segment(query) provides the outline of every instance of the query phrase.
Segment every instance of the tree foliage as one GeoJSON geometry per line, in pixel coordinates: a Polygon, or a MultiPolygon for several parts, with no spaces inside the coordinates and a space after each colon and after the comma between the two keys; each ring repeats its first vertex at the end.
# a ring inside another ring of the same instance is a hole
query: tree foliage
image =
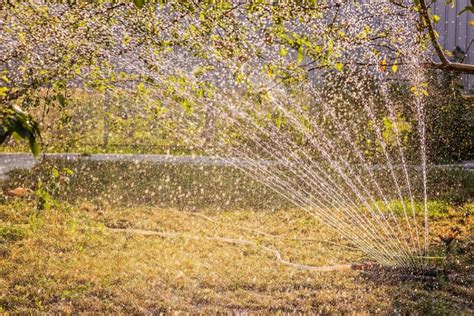
{"type": "Polygon", "coordinates": [[[40,150],[39,146],[38,141],[40,137],[40,130],[37,123],[26,113],[17,107],[15,106],[11,108],[5,108],[1,109],[0,114],[0,120],[2,124],[0,131],[0,143],[2,143],[10,136],[17,138],[22,138],[27,140],[30,148],[34,156],[38,155],[40,150]]]}
{"type": "MultiPolygon", "coordinates": [[[[210,99],[215,89],[237,89],[259,97],[264,95],[258,80],[262,75],[278,84],[294,87],[343,71],[370,67],[388,77],[395,74],[403,76],[403,67],[409,67],[413,63],[461,71],[470,65],[460,66],[445,60],[438,64],[431,61],[431,49],[442,57],[444,53],[433,35],[433,20],[424,1],[416,0],[412,3],[390,1],[364,5],[346,1],[294,1],[272,4],[265,1],[240,2],[230,1],[185,1],[136,2],[126,3],[65,3],[61,4],[29,2],[8,3],[1,6],[0,17],[3,27],[1,49],[3,53],[1,59],[2,85],[0,89],[4,125],[8,130],[7,121],[21,114],[10,109],[15,105],[25,111],[40,107],[46,112],[52,107],[66,107],[72,89],[77,87],[115,94],[127,93],[150,100],[155,98],[157,89],[181,105],[190,116],[199,112],[191,99],[182,96],[191,93],[194,97],[210,99]],[[411,36],[412,51],[407,50],[407,36],[411,36]],[[410,59],[419,52],[422,56],[414,60],[410,59]]],[[[38,132],[27,132],[27,126],[24,131],[16,134],[36,137],[38,132]]]]}

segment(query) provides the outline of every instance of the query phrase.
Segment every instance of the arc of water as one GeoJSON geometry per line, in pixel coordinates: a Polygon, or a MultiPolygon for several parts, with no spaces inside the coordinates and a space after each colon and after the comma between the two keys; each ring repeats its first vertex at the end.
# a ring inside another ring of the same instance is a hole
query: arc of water
{"type": "MultiPolygon", "coordinates": [[[[314,202],[312,201],[310,201],[306,200],[306,205],[313,205],[314,207],[314,202]]],[[[360,195],[360,193],[356,193],[356,192],[355,190],[356,195],[360,195]]],[[[301,173],[297,176],[302,177],[301,174],[301,173]]],[[[276,157],[279,159],[281,159],[281,157],[276,157]]],[[[387,253],[386,249],[384,252],[387,253]]],[[[338,203],[342,203],[344,202],[340,202],[338,203]]],[[[293,159],[295,157],[294,155],[293,159]]],[[[346,178],[345,180],[347,180],[346,178]]],[[[303,174],[304,176],[304,173],[303,174]]]]}
{"type": "Polygon", "coordinates": [[[428,211],[427,208],[427,161],[425,143],[425,132],[424,115],[422,98],[420,96],[416,96],[415,105],[418,118],[418,126],[420,133],[421,156],[422,168],[423,189],[424,203],[424,220],[425,230],[424,251],[425,255],[427,254],[429,241],[428,211]]]}
{"type": "MultiPolygon", "coordinates": [[[[410,235],[411,241],[413,245],[413,249],[416,250],[415,240],[413,234],[412,228],[409,220],[407,212],[406,207],[398,180],[396,175],[394,169],[390,156],[386,147],[386,144],[383,139],[381,130],[377,123],[374,123],[374,129],[377,139],[381,146],[390,171],[392,177],[394,181],[398,196],[402,205],[403,211],[410,235]]],[[[364,103],[364,107],[372,120],[376,122],[375,116],[371,108],[364,103]]]]}
{"type": "MultiPolygon", "coordinates": [[[[310,170],[305,167],[305,163],[298,158],[291,150],[288,150],[288,155],[292,157],[298,165],[299,167],[303,167],[300,177],[310,183],[314,185],[318,186],[318,183],[313,181],[316,178],[321,181],[321,178],[316,174],[310,170]]],[[[351,217],[357,221],[365,228],[369,228],[373,233],[378,234],[378,231],[374,231],[375,226],[371,219],[365,216],[365,213],[361,212],[359,207],[358,207],[352,202],[354,207],[360,211],[356,212],[350,214],[351,217]],[[355,213],[356,218],[353,217],[355,213]]],[[[340,201],[337,207],[338,207],[344,210],[353,210],[347,203],[342,203],[342,206],[340,201]]],[[[323,186],[323,189],[317,192],[321,195],[326,191],[323,186]]],[[[382,224],[377,216],[376,219],[380,228],[382,224]]],[[[386,236],[393,239],[393,235],[388,234],[385,232],[386,236]]],[[[284,147],[287,148],[291,148],[291,145],[287,143],[284,147]]],[[[314,165],[321,170],[323,170],[316,164],[314,165]]],[[[287,139],[288,142],[292,140],[287,139]]],[[[294,142],[293,147],[294,149],[294,142]]]]}
{"type": "Polygon", "coordinates": [[[418,225],[415,212],[414,200],[412,191],[411,186],[411,182],[409,177],[402,145],[401,140],[400,132],[398,128],[398,124],[396,122],[397,119],[393,107],[393,102],[387,96],[387,91],[386,84],[382,83],[381,87],[384,98],[384,102],[388,111],[389,115],[389,119],[393,122],[392,127],[394,133],[396,138],[397,146],[401,160],[401,163],[409,196],[410,200],[413,220],[415,228],[415,232],[417,237],[417,241],[419,256],[421,256],[421,247],[419,237],[418,225]]]}
{"type": "MultiPolygon", "coordinates": [[[[268,153],[273,154],[273,152],[271,151],[268,153]]],[[[366,224],[367,224],[367,223],[366,222],[366,224]]]]}
{"type": "MultiPolygon", "coordinates": [[[[342,206],[333,200],[333,202],[330,202],[331,198],[328,199],[327,197],[320,193],[320,197],[324,198],[323,199],[334,207],[344,211],[348,210],[344,207],[345,206],[342,206]]],[[[359,226],[365,228],[365,231],[368,236],[373,240],[379,243],[381,243],[380,242],[366,227],[368,223],[364,222],[359,226]]],[[[281,177],[279,178],[285,178],[287,184],[294,185],[296,186],[294,182],[295,180],[292,179],[288,177],[283,173],[285,172],[281,172],[279,176],[281,177]]],[[[297,186],[297,187],[301,188],[298,190],[303,190],[309,196],[313,196],[315,195],[311,193],[313,192],[306,191],[306,189],[302,189],[301,186],[297,186]]],[[[303,178],[293,169],[291,169],[293,174],[294,174],[298,177],[303,178]]],[[[272,172],[273,174],[277,174],[279,173],[273,170],[272,172]]],[[[384,251],[388,252],[385,248],[384,251]]],[[[313,199],[307,199],[311,201],[313,199]]],[[[279,157],[273,157],[276,158],[281,158],[279,157]]]]}
{"type": "MultiPolygon", "coordinates": [[[[288,190],[288,185],[273,173],[261,168],[257,167],[255,172],[250,171],[237,164],[236,167],[248,174],[264,185],[270,188],[294,204],[302,207],[302,209],[312,216],[319,220],[322,220],[330,226],[337,230],[342,235],[349,240],[353,241],[361,250],[382,264],[393,265],[397,265],[397,261],[382,253],[366,241],[360,238],[358,233],[350,223],[346,223],[335,217],[329,216],[331,210],[327,208],[324,204],[318,204],[310,200],[303,195],[304,190],[288,190]],[[260,176],[255,178],[255,174],[267,174],[267,176],[274,181],[261,180],[260,176]],[[317,210],[316,214],[311,211],[312,209],[317,210]]],[[[251,164],[255,163],[253,159],[249,158],[252,162],[251,164]]]]}
{"type": "MultiPolygon", "coordinates": [[[[318,134],[318,138],[323,139],[324,143],[315,143],[315,138],[310,135],[306,135],[307,139],[312,143],[314,147],[320,151],[328,162],[330,163],[334,170],[336,170],[362,202],[371,213],[373,216],[374,214],[372,208],[368,202],[365,198],[359,191],[355,185],[350,179],[344,172],[340,166],[336,163],[337,159],[335,159],[329,154],[327,150],[323,149],[324,145],[330,146],[334,150],[331,143],[327,140],[325,135],[320,129],[317,123],[313,122],[312,126],[315,127],[318,134]]],[[[370,194],[366,190],[364,186],[358,177],[354,172],[351,172],[355,180],[361,185],[362,189],[367,196],[374,202],[370,194]]],[[[303,132],[303,133],[308,134],[304,128],[301,124],[295,117],[291,117],[292,119],[292,123],[299,127],[303,132]]],[[[348,170],[352,170],[352,167],[346,162],[342,162],[348,170]]],[[[376,203],[373,203],[381,215],[382,211],[378,207],[376,203]]],[[[408,252],[404,249],[405,254],[408,258],[410,257],[408,252]]],[[[388,227],[391,227],[388,222],[387,223],[388,227]]]]}
{"type": "MultiPolygon", "coordinates": [[[[366,172],[368,172],[371,180],[376,187],[378,193],[384,202],[392,217],[397,223],[398,231],[402,233],[396,217],[378,183],[375,179],[374,175],[366,160],[363,156],[358,147],[354,145],[349,134],[348,135],[347,129],[343,128],[335,116],[334,110],[330,107],[326,106],[324,102],[322,102],[324,108],[332,117],[338,129],[353,149],[358,159],[366,172]]],[[[401,201],[408,229],[409,229],[412,242],[414,249],[416,249],[414,242],[411,226],[409,222],[399,183],[395,174],[394,169],[383,139],[381,136],[381,132],[377,124],[374,122],[374,128],[376,136],[382,147],[392,177],[399,197],[401,201]]],[[[364,109],[368,114],[372,121],[376,122],[375,116],[367,103],[364,102],[364,109]]]]}
{"type": "MultiPolygon", "coordinates": [[[[300,195],[300,200],[301,202],[296,204],[305,208],[306,205],[321,210],[316,218],[326,220],[330,226],[334,227],[342,234],[346,236],[349,240],[353,240],[362,250],[370,255],[372,253],[372,257],[376,258],[382,256],[394,264],[394,259],[390,254],[385,251],[377,250],[377,243],[381,243],[379,240],[375,240],[371,243],[359,237],[361,232],[353,229],[361,229],[357,226],[354,226],[352,222],[347,223],[337,217],[331,216],[328,214],[334,214],[334,210],[329,208],[323,203],[316,204],[309,196],[311,196],[311,192],[307,192],[304,188],[300,188],[297,184],[295,186],[298,190],[288,190],[288,182],[284,181],[286,175],[282,174],[278,175],[278,172],[273,171],[269,171],[260,167],[257,174],[266,173],[268,178],[272,178],[273,182],[266,181],[262,181],[262,183],[272,188],[275,183],[282,183],[282,187],[284,187],[283,196],[287,197],[290,191],[296,196],[300,195]],[[355,232],[352,234],[347,234],[347,231],[355,232]],[[343,226],[341,229],[341,224],[337,224],[340,221],[343,226]],[[373,254],[374,250],[377,255],[373,254]],[[367,249],[374,249],[370,251],[367,249]]],[[[254,173],[250,174],[255,177],[254,173]]]]}

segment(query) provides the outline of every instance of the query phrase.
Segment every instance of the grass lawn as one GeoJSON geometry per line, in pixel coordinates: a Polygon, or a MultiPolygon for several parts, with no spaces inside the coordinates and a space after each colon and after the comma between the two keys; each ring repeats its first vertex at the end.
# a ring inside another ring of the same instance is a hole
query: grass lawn
{"type": "MultiPolygon", "coordinates": [[[[348,269],[326,272],[297,269],[277,259],[275,251],[285,260],[296,264],[312,266],[328,266],[363,262],[367,258],[348,241],[301,210],[297,209],[265,187],[231,168],[219,167],[116,162],[46,160],[31,170],[11,172],[9,180],[1,184],[4,192],[17,187],[32,189],[27,197],[13,197],[3,194],[0,199],[0,312],[102,312],[155,313],[169,311],[204,312],[283,312],[306,311],[329,313],[341,312],[400,313],[416,311],[421,314],[474,313],[473,297],[474,249],[473,235],[474,205],[472,201],[473,173],[449,172],[431,183],[440,183],[429,203],[430,223],[430,255],[434,257],[444,256],[445,248],[439,238],[456,226],[461,232],[454,242],[449,260],[432,260],[440,272],[436,278],[419,279],[398,273],[386,274],[348,269]]],[[[402,217],[400,202],[393,200],[391,208],[402,217]]],[[[423,205],[417,203],[417,212],[421,223],[423,205]]]]}
{"type": "Polygon", "coordinates": [[[108,206],[89,202],[71,204],[63,203],[49,210],[38,210],[35,203],[26,199],[8,197],[0,206],[0,310],[4,312],[30,312],[34,311],[55,312],[115,312],[142,313],[174,311],[201,312],[221,312],[296,311],[335,312],[353,311],[377,313],[416,311],[421,314],[473,313],[472,264],[472,245],[473,203],[449,209],[444,217],[436,216],[432,221],[432,251],[442,251],[436,235],[454,223],[461,228],[461,233],[454,245],[454,256],[449,268],[457,273],[457,278],[440,277],[430,281],[382,277],[365,272],[350,270],[323,272],[300,270],[281,264],[264,246],[278,250],[286,261],[308,265],[331,265],[364,261],[364,256],[334,232],[299,210],[291,209],[273,211],[244,209],[221,211],[205,208],[191,213],[173,208],[108,206]],[[253,241],[251,245],[224,242],[216,237],[222,237],[253,241]],[[145,234],[151,231],[161,235],[145,234]]]}

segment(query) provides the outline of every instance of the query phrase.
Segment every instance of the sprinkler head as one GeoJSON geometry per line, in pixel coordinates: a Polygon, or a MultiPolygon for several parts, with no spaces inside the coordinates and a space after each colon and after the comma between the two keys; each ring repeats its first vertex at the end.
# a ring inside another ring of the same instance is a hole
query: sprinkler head
{"type": "Polygon", "coordinates": [[[460,231],[458,227],[453,227],[443,234],[438,235],[441,241],[448,245],[452,243],[453,240],[459,235],[460,231]]]}
{"type": "Polygon", "coordinates": [[[380,269],[383,266],[378,263],[366,261],[367,262],[359,263],[355,263],[351,265],[351,269],[355,270],[364,271],[371,271],[380,269]]]}
{"type": "Polygon", "coordinates": [[[448,231],[443,234],[438,235],[439,239],[445,244],[446,257],[447,256],[450,254],[451,246],[452,243],[460,233],[460,229],[457,227],[451,227],[448,231]]]}

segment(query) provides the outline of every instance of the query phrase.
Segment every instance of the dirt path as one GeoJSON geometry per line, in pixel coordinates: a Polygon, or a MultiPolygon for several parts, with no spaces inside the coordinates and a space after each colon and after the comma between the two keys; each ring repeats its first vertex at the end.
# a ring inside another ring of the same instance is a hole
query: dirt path
{"type": "MultiPolygon", "coordinates": [[[[82,159],[96,161],[119,161],[148,162],[162,163],[181,164],[210,165],[221,166],[230,166],[242,164],[247,164],[245,160],[234,158],[236,159],[218,157],[202,156],[195,156],[185,155],[179,156],[155,154],[97,154],[87,155],[76,153],[51,153],[43,154],[39,157],[35,159],[31,153],[0,153],[0,180],[6,178],[8,172],[14,169],[31,169],[38,161],[44,157],[51,158],[60,158],[72,160],[82,159]]],[[[460,167],[474,171],[474,161],[468,161],[460,164],[448,165],[438,165],[435,167],[446,168],[460,167]]],[[[272,163],[268,161],[262,161],[262,163],[272,163]]],[[[378,167],[384,168],[383,165],[378,167]]]]}

